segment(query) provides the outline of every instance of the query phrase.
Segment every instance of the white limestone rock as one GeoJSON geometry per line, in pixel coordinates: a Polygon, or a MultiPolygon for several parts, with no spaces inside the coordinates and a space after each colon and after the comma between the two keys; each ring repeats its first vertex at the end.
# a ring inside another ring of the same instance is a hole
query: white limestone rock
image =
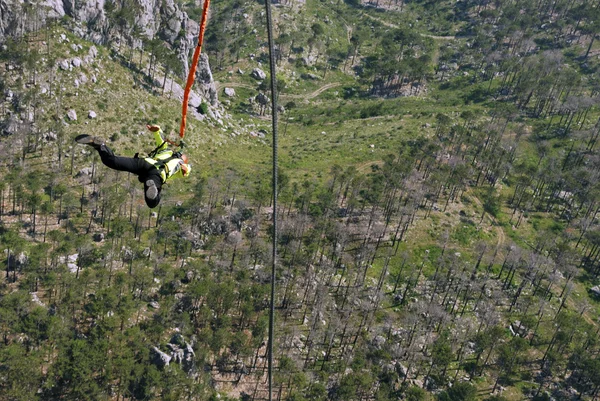
{"type": "Polygon", "coordinates": [[[232,88],[227,87],[225,88],[224,89],[224,94],[229,97],[235,97],[236,94],[234,89],[232,88]]]}

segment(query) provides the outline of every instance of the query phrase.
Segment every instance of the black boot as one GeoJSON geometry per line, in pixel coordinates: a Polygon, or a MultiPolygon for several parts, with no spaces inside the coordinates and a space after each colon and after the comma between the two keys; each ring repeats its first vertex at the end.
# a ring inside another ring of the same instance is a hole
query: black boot
{"type": "Polygon", "coordinates": [[[75,139],[76,142],[81,144],[85,144],[90,146],[99,151],[104,144],[104,140],[98,137],[91,136],[86,134],[81,134],[83,135],[78,135],[75,139]]]}

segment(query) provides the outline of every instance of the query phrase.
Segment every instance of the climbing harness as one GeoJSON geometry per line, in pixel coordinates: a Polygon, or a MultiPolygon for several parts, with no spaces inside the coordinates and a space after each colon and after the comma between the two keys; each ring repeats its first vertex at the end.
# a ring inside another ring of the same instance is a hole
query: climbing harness
{"type": "Polygon", "coordinates": [[[163,139],[163,142],[155,148],[155,149],[148,153],[148,157],[153,158],[156,156],[166,143],[168,143],[166,139],[163,139]]]}

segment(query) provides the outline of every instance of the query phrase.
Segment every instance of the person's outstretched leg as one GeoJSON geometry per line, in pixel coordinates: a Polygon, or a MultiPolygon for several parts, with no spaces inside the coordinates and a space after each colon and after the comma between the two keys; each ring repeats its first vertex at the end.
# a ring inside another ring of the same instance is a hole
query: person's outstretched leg
{"type": "Polygon", "coordinates": [[[80,135],[75,138],[75,142],[88,145],[97,150],[104,165],[114,170],[130,172],[137,175],[142,175],[156,168],[142,158],[133,158],[116,156],[109,147],[105,144],[103,139],[87,135],[80,135]]]}

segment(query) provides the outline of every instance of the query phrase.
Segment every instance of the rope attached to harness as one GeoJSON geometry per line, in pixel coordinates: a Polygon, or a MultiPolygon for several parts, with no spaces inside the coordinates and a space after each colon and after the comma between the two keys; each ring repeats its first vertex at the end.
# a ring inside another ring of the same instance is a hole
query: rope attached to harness
{"type": "Polygon", "coordinates": [[[204,5],[201,19],[197,45],[194,52],[192,64],[188,76],[184,93],[182,108],[182,117],[179,136],[182,140],[185,135],[187,112],[189,96],[190,91],[195,79],[195,74],[203,42],[204,35],[210,0],[204,0],[204,5]]]}

